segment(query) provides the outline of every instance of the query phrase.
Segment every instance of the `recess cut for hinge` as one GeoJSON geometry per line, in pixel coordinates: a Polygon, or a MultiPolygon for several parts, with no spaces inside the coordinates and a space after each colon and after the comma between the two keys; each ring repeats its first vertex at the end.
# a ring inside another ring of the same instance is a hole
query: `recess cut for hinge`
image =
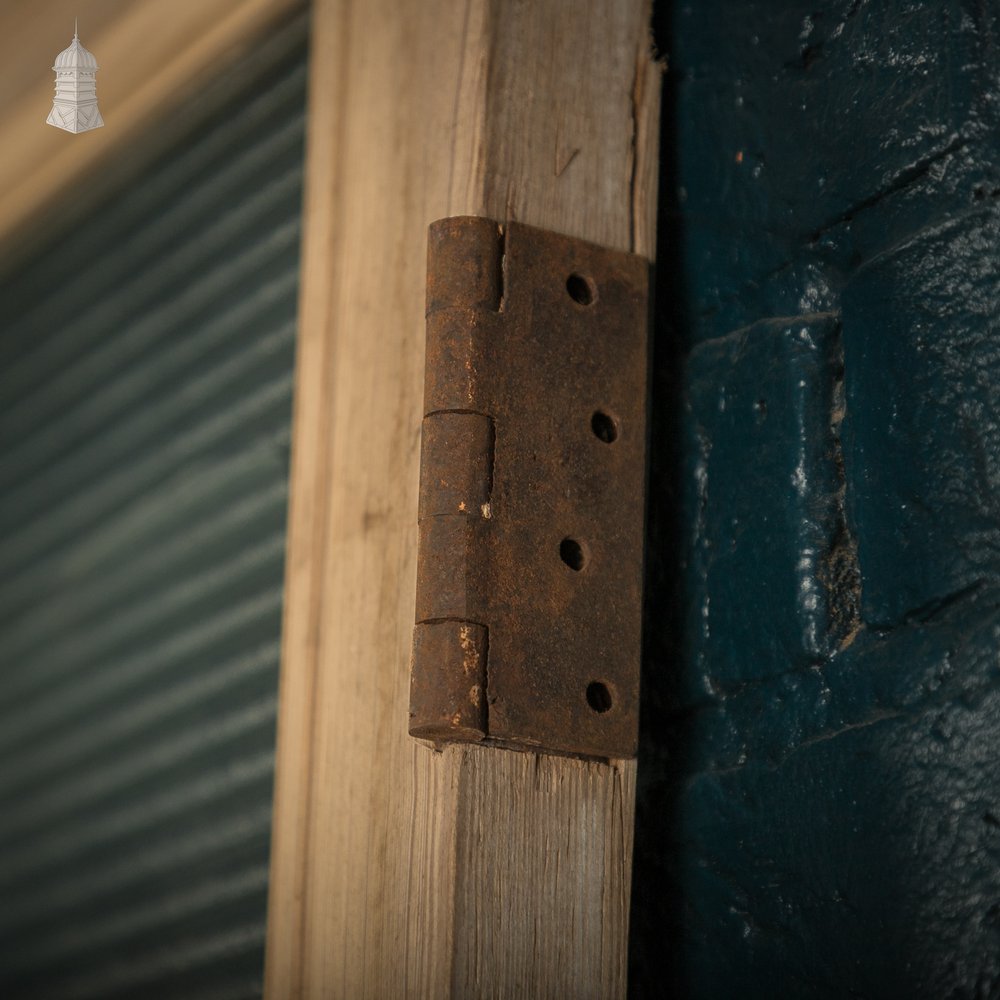
{"type": "Polygon", "coordinates": [[[410,734],[429,741],[485,741],[525,749],[610,758],[635,756],[638,724],[645,483],[649,261],[515,222],[502,226],[491,219],[460,217],[438,221],[429,228],[425,397],[420,483],[418,579],[411,679],[410,734]]]}

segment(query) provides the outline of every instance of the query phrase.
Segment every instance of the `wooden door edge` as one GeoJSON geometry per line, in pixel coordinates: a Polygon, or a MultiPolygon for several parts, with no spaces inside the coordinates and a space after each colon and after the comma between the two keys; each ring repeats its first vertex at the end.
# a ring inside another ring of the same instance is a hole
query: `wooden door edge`
{"type": "Polygon", "coordinates": [[[266,981],[268,997],[624,996],[636,763],[598,763],[472,746],[433,751],[406,736],[409,652],[415,580],[416,496],[423,370],[425,238],[427,224],[444,215],[473,214],[520,221],[653,256],[660,69],[650,55],[648,0],[566,5],[558,2],[315,0],[313,25],[304,257],[296,393],[266,981]]]}

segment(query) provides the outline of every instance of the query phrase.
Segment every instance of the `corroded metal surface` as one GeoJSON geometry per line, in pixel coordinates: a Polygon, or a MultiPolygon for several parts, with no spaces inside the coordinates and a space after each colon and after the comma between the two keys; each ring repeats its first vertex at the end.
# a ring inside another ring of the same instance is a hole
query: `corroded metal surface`
{"type": "Polygon", "coordinates": [[[429,237],[427,352],[419,524],[420,536],[410,723],[412,735],[435,740],[487,740],[523,748],[600,757],[628,757],[635,753],[638,716],[646,424],[648,264],[645,260],[533,228],[476,218],[453,218],[433,224],[429,237]]]}

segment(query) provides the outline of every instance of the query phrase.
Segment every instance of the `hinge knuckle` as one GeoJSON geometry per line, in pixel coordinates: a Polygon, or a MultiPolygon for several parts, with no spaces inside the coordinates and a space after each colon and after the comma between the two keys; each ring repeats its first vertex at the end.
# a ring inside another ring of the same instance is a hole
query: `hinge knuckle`
{"type": "Polygon", "coordinates": [[[426,364],[424,403],[426,413],[441,411],[475,411],[483,408],[480,386],[482,344],[489,328],[483,316],[471,310],[458,310],[450,309],[432,313],[427,319],[426,364]]]}
{"type": "Polygon", "coordinates": [[[425,393],[425,413],[443,410],[477,411],[483,409],[480,391],[480,375],[483,368],[483,356],[502,297],[502,235],[498,223],[468,216],[441,220],[430,227],[428,244],[427,331],[425,393]]]}
{"type": "Polygon", "coordinates": [[[427,316],[446,309],[493,311],[499,309],[501,295],[502,237],[500,226],[493,220],[474,217],[454,217],[440,220],[430,225],[428,243],[427,316]]]}
{"type": "Polygon", "coordinates": [[[424,418],[422,434],[421,473],[418,515],[420,519],[445,515],[489,516],[493,458],[493,421],[484,414],[452,412],[435,412],[424,418]]]}
{"type": "Polygon", "coordinates": [[[410,733],[416,737],[435,740],[446,739],[478,742],[486,735],[486,664],[488,633],[484,626],[469,622],[442,621],[416,624],[414,632],[413,659],[411,670],[410,733]]]}
{"type": "Polygon", "coordinates": [[[419,531],[416,618],[417,623],[446,618],[483,622],[487,617],[484,575],[482,571],[485,554],[485,540],[482,519],[459,514],[430,517],[419,520],[419,531]]]}

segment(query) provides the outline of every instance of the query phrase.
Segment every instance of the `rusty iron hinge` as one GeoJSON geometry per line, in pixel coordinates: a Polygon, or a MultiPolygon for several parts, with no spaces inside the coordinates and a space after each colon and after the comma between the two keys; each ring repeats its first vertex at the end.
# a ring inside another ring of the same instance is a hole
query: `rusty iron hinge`
{"type": "Polygon", "coordinates": [[[644,521],[649,263],[644,259],[520,224],[460,216],[435,222],[429,229],[425,395],[420,482],[418,579],[411,679],[410,734],[431,741],[486,741],[520,748],[595,757],[634,757],[637,743],[644,521]]]}

